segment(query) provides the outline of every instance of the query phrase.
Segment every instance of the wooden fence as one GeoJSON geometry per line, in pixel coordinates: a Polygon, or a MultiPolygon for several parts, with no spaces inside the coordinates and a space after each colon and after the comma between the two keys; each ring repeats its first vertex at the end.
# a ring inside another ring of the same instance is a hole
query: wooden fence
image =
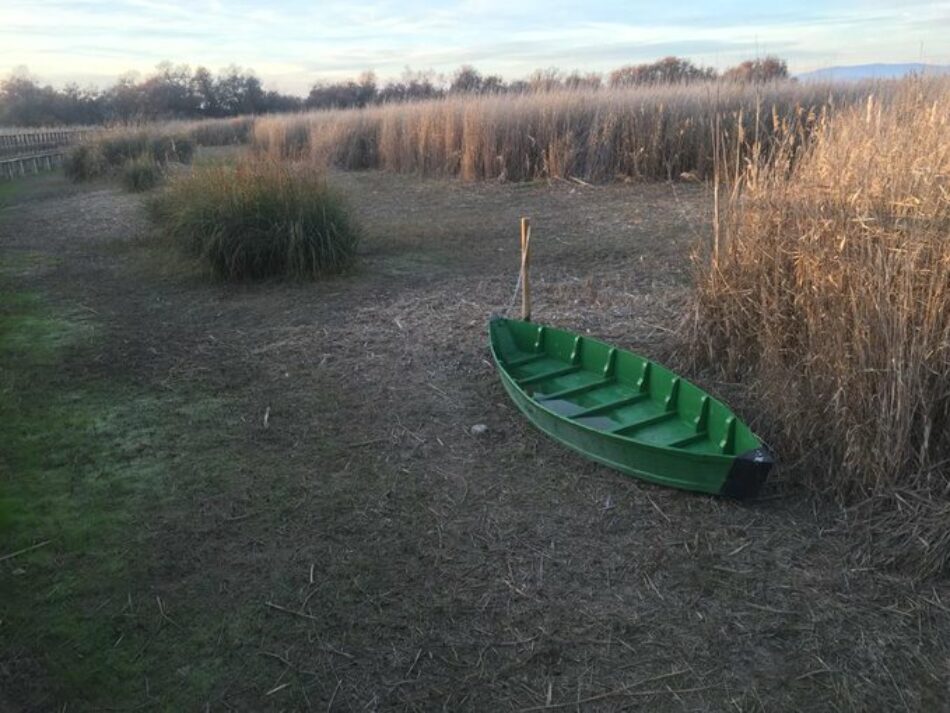
{"type": "Polygon", "coordinates": [[[4,134],[0,133],[0,180],[7,180],[47,170],[51,170],[62,163],[62,159],[70,146],[83,141],[93,135],[94,131],[88,129],[46,130],[4,134]]]}
{"type": "Polygon", "coordinates": [[[65,148],[58,150],[44,153],[5,159],[0,159],[0,180],[10,180],[22,176],[50,170],[62,164],[66,149],[65,148]]]}

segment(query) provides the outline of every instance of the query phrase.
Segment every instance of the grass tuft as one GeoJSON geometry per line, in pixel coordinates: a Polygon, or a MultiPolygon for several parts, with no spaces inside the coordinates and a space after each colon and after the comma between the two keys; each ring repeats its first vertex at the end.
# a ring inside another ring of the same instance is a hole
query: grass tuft
{"type": "Polygon", "coordinates": [[[186,135],[171,135],[165,134],[149,139],[149,152],[153,160],[161,164],[172,162],[188,164],[192,161],[196,147],[196,143],[194,139],[186,135]]]}
{"type": "Polygon", "coordinates": [[[254,161],[231,166],[221,165],[196,168],[192,173],[175,178],[164,193],[152,203],[152,217],[162,232],[206,265],[213,275],[232,280],[273,277],[314,278],[342,271],[352,264],[360,232],[343,197],[328,185],[322,172],[311,166],[297,166],[268,161],[254,161]]]}
{"type": "Polygon", "coordinates": [[[139,161],[143,157],[162,166],[171,162],[190,163],[194,155],[196,144],[195,140],[187,134],[154,133],[142,130],[138,131],[119,131],[100,135],[95,141],[74,146],[65,158],[64,167],[67,177],[77,182],[90,180],[118,172],[124,175],[126,163],[139,161]]]}
{"type": "Polygon", "coordinates": [[[120,173],[120,178],[125,189],[131,192],[142,192],[150,190],[158,186],[164,178],[162,166],[149,155],[142,155],[125,163],[122,167],[120,173]]]}
{"type": "Polygon", "coordinates": [[[66,155],[63,162],[63,166],[66,177],[75,182],[82,182],[92,180],[105,174],[108,169],[108,164],[99,145],[95,143],[88,143],[75,146],[66,155]]]}

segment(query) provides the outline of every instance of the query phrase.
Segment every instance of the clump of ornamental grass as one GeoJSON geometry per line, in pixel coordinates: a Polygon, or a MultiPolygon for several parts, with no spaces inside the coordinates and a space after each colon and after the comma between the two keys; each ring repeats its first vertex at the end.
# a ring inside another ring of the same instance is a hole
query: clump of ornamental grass
{"type": "Polygon", "coordinates": [[[343,271],[353,263],[360,231],[348,205],[340,193],[328,185],[324,174],[312,166],[302,166],[266,160],[254,160],[233,166],[217,165],[195,168],[191,173],[173,178],[166,189],[151,205],[151,214],[160,231],[189,255],[197,259],[215,276],[230,280],[282,277],[312,279],[343,271]]]}
{"type": "Polygon", "coordinates": [[[806,147],[790,138],[785,149],[751,160],[721,211],[715,243],[699,270],[692,341],[700,357],[755,385],[764,408],[778,424],[773,437],[783,460],[798,462],[793,474],[815,489],[830,492],[846,503],[862,503],[850,511],[867,529],[870,554],[883,561],[913,563],[923,575],[939,572],[950,562],[950,80],[910,80],[892,97],[868,96],[866,102],[821,119],[806,147]]]}
{"type": "Polygon", "coordinates": [[[191,137],[183,134],[175,135],[165,134],[150,138],[148,148],[152,159],[156,162],[162,164],[167,164],[172,162],[188,164],[192,161],[196,148],[196,141],[191,137]]]}
{"type": "Polygon", "coordinates": [[[63,159],[63,167],[66,177],[75,182],[80,182],[92,180],[105,174],[109,167],[99,145],[95,143],[80,143],[71,148],[63,159]]]}
{"type": "Polygon", "coordinates": [[[230,119],[207,119],[194,123],[188,131],[189,136],[200,146],[222,146],[246,144],[249,140],[254,124],[254,119],[250,117],[239,117],[230,119]]]}
{"type": "Polygon", "coordinates": [[[194,139],[185,134],[156,133],[144,130],[133,131],[118,131],[101,134],[95,140],[75,146],[64,159],[64,168],[67,176],[75,181],[85,181],[112,174],[124,174],[126,164],[138,161],[142,157],[147,157],[161,168],[170,163],[191,163],[196,147],[194,139]]]}
{"type": "Polygon", "coordinates": [[[150,190],[158,186],[164,178],[164,172],[161,164],[146,153],[125,163],[120,170],[120,181],[128,192],[142,192],[150,190]]]}
{"type": "Polygon", "coordinates": [[[117,167],[149,151],[150,135],[145,131],[133,131],[121,130],[102,134],[97,140],[98,145],[109,166],[117,167]]]}
{"type": "Polygon", "coordinates": [[[116,167],[144,155],[148,155],[155,161],[163,164],[172,163],[190,163],[194,155],[196,144],[194,139],[185,133],[168,133],[144,129],[131,131],[120,131],[104,134],[97,141],[108,165],[116,167]]]}

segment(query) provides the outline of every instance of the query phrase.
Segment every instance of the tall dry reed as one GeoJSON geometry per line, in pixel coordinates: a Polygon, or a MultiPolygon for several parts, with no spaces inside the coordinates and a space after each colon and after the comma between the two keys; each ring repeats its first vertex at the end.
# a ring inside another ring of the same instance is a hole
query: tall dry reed
{"type": "Polygon", "coordinates": [[[796,154],[787,144],[768,160],[754,161],[741,176],[720,216],[717,247],[703,264],[697,294],[694,343],[712,363],[755,379],[764,407],[776,417],[778,449],[788,460],[801,459],[795,471],[812,486],[833,492],[848,502],[864,501],[862,513],[878,525],[870,545],[886,558],[914,560],[926,574],[941,570],[950,559],[950,80],[909,80],[888,97],[868,96],[862,104],[821,119],[808,146],[796,154]]]}
{"type": "Polygon", "coordinates": [[[760,86],[718,83],[510,95],[457,96],[422,102],[262,118],[255,123],[252,142],[258,151],[276,157],[298,156],[308,151],[312,159],[348,169],[375,168],[437,176],[458,176],[467,180],[494,179],[517,181],[546,177],[573,177],[593,182],[627,179],[669,179],[685,173],[701,178],[712,172],[714,135],[725,133],[730,141],[751,142],[757,134],[761,139],[775,131],[798,135],[826,105],[849,103],[861,94],[857,86],[803,85],[789,82],[760,86]]]}

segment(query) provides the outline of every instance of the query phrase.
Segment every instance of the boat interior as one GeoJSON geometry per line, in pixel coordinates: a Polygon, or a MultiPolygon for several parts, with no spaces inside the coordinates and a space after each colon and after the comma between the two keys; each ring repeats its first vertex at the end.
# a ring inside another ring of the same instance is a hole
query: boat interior
{"type": "Polygon", "coordinates": [[[725,405],[667,369],[642,357],[595,340],[550,327],[516,320],[496,319],[491,322],[492,345],[499,363],[520,389],[540,406],[582,426],[649,445],[708,455],[737,455],[760,446],[758,439],[725,405]]]}

